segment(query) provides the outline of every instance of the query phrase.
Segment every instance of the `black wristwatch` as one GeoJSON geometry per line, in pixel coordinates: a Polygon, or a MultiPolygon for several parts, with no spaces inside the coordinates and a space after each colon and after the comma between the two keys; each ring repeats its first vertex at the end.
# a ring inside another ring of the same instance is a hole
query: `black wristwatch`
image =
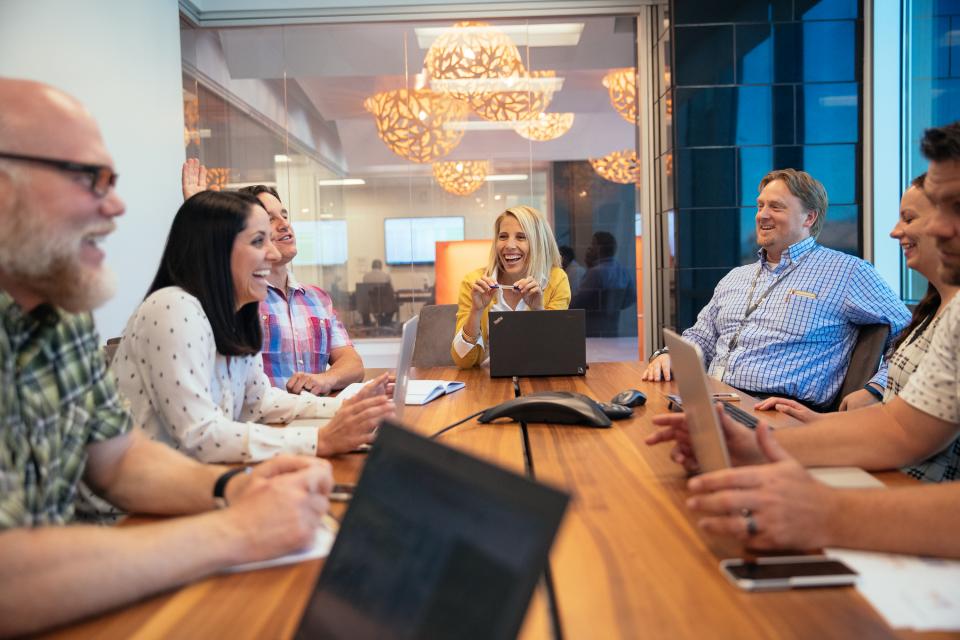
{"type": "Polygon", "coordinates": [[[878,400],[882,402],[884,393],[869,384],[864,385],[864,389],[870,393],[878,400]]]}
{"type": "Polygon", "coordinates": [[[669,353],[669,348],[665,346],[653,352],[653,354],[649,357],[648,362],[653,362],[651,361],[655,359],[661,355],[669,353]]]}
{"type": "Polygon", "coordinates": [[[218,477],[215,483],[213,491],[213,498],[216,508],[221,509],[225,508],[229,506],[225,496],[225,490],[228,482],[237,474],[250,474],[253,467],[247,466],[245,467],[236,467],[225,472],[218,477]]]}

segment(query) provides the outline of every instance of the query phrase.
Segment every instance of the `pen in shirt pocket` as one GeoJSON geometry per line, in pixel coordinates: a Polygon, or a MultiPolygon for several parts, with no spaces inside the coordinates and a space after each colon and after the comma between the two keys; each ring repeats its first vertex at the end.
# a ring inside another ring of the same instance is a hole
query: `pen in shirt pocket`
{"type": "Polygon", "coordinates": [[[817,299],[818,297],[816,293],[795,289],[790,289],[787,293],[787,300],[792,295],[804,297],[810,299],[817,299]]]}

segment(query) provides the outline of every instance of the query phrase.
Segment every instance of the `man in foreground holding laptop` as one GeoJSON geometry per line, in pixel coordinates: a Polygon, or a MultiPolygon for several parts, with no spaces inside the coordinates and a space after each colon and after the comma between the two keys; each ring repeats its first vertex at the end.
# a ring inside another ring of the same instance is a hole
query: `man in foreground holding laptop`
{"type": "MultiPolygon", "coordinates": [[[[720,414],[732,463],[743,467],[712,472],[690,480],[688,507],[704,515],[698,524],[708,532],[740,538],[754,549],[804,549],[833,546],[960,558],[960,540],[955,533],[960,529],[960,485],[955,482],[884,490],[837,490],[818,483],[802,466],[854,465],[870,470],[895,469],[934,456],[947,470],[942,477],[955,480],[960,461],[960,450],[955,441],[960,431],[960,305],[956,299],[949,304],[927,354],[901,394],[889,403],[832,415],[808,426],[776,431],[761,421],[754,433],[720,414]]],[[[937,240],[941,277],[950,284],[960,284],[960,121],[944,127],[927,130],[920,146],[930,165],[924,189],[937,209],[926,231],[937,240]]],[[[649,445],[674,440],[673,459],[692,472],[698,467],[683,414],[655,416],[654,422],[662,427],[646,440],[649,445]]]]}
{"type": "Polygon", "coordinates": [[[0,216],[7,224],[0,238],[0,546],[0,636],[24,634],[86,616],[207,576],[231,565],[274,557],[309,546],[327,508],[332,479],[328,462],[312,458],[279,457],[248,470],[202,465],[144,436],[131,426],[131,419],[106,369],[89,311],[110,297],[114,285],[98,243],[112,231],[125,206],[113,189],[117,177],[95,121],[77,100],[51,87],[27,81],[0,79],[0,216]],[[137,527],[117,528],[71,525],[79,479],[125,511],[168,515],[200,514],[137,527]]]}
{"type": "MultiPolygon", "coordinates": [[[[788,169],[769,172],[762,180],[757,200],[756,231],[760,261],[731,270],[718,284],[711,300],[701,311],[695,325],[683,332],[684,337],[700,346],[709,375],[752,394],[786,395],[813,408],[827,408],[841,387],[861,325],[886,324],[890,326],[885,351],[910,319],[907,309],[867,261],[821,246],[815,241],[824,224],[828,203],[825,187],[806,172],[788,169]]],[[[670,358],[665,348],[654,353],[643,380],[671,380],[670,358]]],[[[874,393],[879,397],[886,383],[885,362],[866,388],[858,392],[850,408],[870,403],[874,393]]]]}

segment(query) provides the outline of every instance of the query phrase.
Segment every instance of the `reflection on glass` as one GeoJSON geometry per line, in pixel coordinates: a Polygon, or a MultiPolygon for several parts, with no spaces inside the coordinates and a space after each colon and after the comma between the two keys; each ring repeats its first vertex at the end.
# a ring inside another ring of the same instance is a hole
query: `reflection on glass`
{"type": "MultiPolygon", "coordinates": [[[[596,174],[587,160],[622,151],[636,168],[636,120],[626,121],[611,103],[601,79],[616,69],[637,69],[635,16],[597,16],[580,18],[522,20],[490,19],[487,25],[446,22],[369,23],[361,25],[282,25],[263,28],[183,28],[185,142],[188,157],[199,157],[225,190],[258,184],[276,187],[293,223],[300,251],[291,265],[296,280],[325,289],[368,367],[395,365],[390,352],[379,361],[365,339],[399,336],[399,326],[426,305],[445,301],[438,296],[441,283],[462,280],[463,261],[451,258],[476,239],[489,241],[493,219],[510,206],[527,205],[543,211],[555,229],[558,242],[571,248],[575,261],[584,266],[595,232],[604,231],[619,239],[616,260],[635,285],[638,253],[635,242],[636,185],[611,183],[596,174]]],[[[621,357],[635,356],[638,331],[635,308],[619,315],[613,337],[626,340],[621,357]]],[[[669,56],[666,30],[657,48],[669,56]]]]}

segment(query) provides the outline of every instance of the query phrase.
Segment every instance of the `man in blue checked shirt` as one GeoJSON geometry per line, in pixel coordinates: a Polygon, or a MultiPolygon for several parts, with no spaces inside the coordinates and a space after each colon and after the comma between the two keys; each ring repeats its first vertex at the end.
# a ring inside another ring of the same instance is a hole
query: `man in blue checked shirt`
{"type": "MultiPolygon", "coordinates": [[[[769,172],[760,183],[756,219],[759,262],[734,269],[720,281],[710,302],[701,310],[696,323],[682,335],[700,346],[710,375],[747,392],[791,397],[815,408],[827,407],[838,393],[861,325],[884,323],[890,325],[887,348],[909,320],[908,310],[867,261],[819,245],[816,240],[825,220],[829,200],[822,184],[804,171],[786,169],[769,172]]],[[[873,402],[873,392],[881,393],[886,383],[886,362],[862,391],[851,394],[840,408],[852,408],[873,402]]],[[[656,352],[642,378],[655,381],[671,379],[670,357],[664,348],[656,352]]]]}

